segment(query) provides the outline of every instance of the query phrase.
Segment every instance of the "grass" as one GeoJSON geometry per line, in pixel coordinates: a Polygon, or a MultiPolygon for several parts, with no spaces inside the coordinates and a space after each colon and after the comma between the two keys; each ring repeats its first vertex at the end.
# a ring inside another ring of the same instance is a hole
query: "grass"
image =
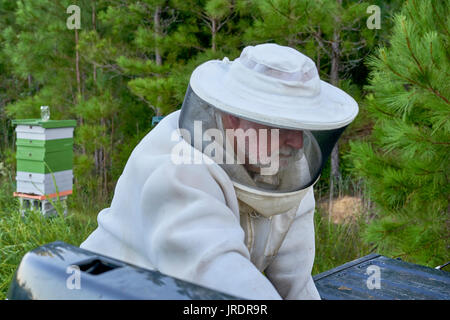
{"type": "Polygon", "coordinates": [[[315,227],[316,255],[312,273],[314,275],[329,270],[338,266],[366,255],[372,252],[374,248],[364,241],[362,236],[366,226],[373,216],[372,212],[373,210],[371,201],[365,196],[366,192],[366,187],[363,181],[355,179],[348,174],[343,175],[340,180],[334,182],[335,186],[333,196],[334,201],[347,195],[361,199],[362,206],[360,214],[350,223],[335,224],[329,218],[329,211],[325,208],[321,208],[319,204],[323,202],[329,203],[329,160],[327,165],[324,169],[322,176],[314,188],[316,200],[316,209],[314,221],[315,227]]]}
{"type": "MultiPolygon", "coordinates": [[[[31,211],[23,217],[20,215],[18,200],[11,196],[15,187],[10,173],[3,172],[3,177],[0,172],[0,299],[5,299],[9,285],[16,269],[25,253],[42,245],[58,240],[77,246],[97,227],[96,218],[99,208],[107,207],[108,203],[96,203],[95,207],[91,207],[85,203],[74,205],[78,198],[75,194],[69,202],[69,208],[67,217],[60,213],[56,216],[49,218],[44,218],[39,212],[31,211]]],[[[365,225],[366,215],[362,215],[354,223],[337,225],[329,221],[327,213],[316,205],[315,224],[316,246],[316,256],[312,274],[317,274],[368,254],[371,250],[362,240],[360,235],[365,225]]],[[[355,187],[345,184],[336,189],[339,195],[350,190],[355,191],[355,187]]],[[[316,200],[320,201],[320,192],[316,192],[318,196],[316,200]]],[[[327,198],[326,194],[321,195],[327,198]]]]}
{"type": "Polygon", "coordinates": [[[12,197],[14,186],[8,177],[0,177],[0,299],[5,299],[9,285],[16,269],[25,253],[42,245],[58,240],[77,246],[96,228],[96,220],[79,212],[69,210],[67,216],[64,216],[60,209],[58,215],[48,218],[43,217],[41,213],[36,211],[29,211],[23,218],[19,210],[18,200],[12,197]]]}
{"type": "Polygon", "coordinates": [[[345,263],[369,254],[372,249],[362,239],[361,234],[365,226],[366,222],[364,214],[357,218],[353,223],[343,224],[336,224],[328,220],[328,213],[317,207],[315,214],[315,237],[316,253],[315,260],[312,272],[313,275],[329,270],[345,263]]]}

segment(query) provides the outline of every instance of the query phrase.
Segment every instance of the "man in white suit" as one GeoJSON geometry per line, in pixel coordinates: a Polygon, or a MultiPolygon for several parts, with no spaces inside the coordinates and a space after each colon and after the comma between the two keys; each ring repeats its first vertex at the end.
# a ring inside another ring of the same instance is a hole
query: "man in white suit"
{"type": "Polygon", "coordinates": [[[274,44],[263,44],[245,48],[238,59],[230,62],[227,58],[209,61],[194,69],[181,110],[166,116],[134,149],[117,184],[111,206],[101,211],[98,217],[98,228],[82,243],[81,247],[169,275],[240,297],[250,299],[320,299],[311,275],[315,252],[313,215],[315,207],[313,188],[332,149],[346,126],[353,121],[358,112],[357,103],[343,91],[321,80],[313,60],[294,49],[274,44]]]}

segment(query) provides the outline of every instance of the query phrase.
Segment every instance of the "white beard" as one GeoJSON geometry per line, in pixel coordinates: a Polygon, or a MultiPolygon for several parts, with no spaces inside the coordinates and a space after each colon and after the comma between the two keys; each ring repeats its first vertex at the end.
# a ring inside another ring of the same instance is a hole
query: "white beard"
{"type": "MultiPolygon", "coordinates": [[[[253,181],[259,186],[263,186],[265,189],[274,190],[278,189],[282,181],[282,177],[286,176],[287,173],[293,165],[301,159],[304,155],[303,148],[299,149],[295,149],[288,147],[282,147],[279,151],[275,156],[276,158],[278,155],[279,163],[278,170],[273,175],[267,175],[256,173],[251,174],[253,181]]],[[[262,168],[266,166],[270,166],[270,164],[264,165],[256,164],[255,167],[262,168]]],[[[296,174],[299,175],[298,168],[296,169],[296,174]]]]}
{"type": "MultiPolygon", "coordinates": [[[[240,179],[249,179],[253,182],[248,185],[253,185],[262,189],[269,190],[278,190],[281,188],[286,188],[291,189],[291,185],[294,186],[304,175],[309,176],[308,166],[299,166],[300,160],[306,163],[307,162],[304,158],[304,149],[295,149],[288,146],[285,146],[273,154],[272,159],[278,160],[279,164],[272,174],[261,174],[261,169],[267,168],[271,166],[271,163],[264,163],[258,162],[250,165],[256,169],[253,171],[249,170],[246,166],[236,164],[236,169],[237,170],[231,169],[234,165],[228,166],[229,174],[233,171],[235,175],[239,174],[239,177],[230,175],[235,181],[243,181],[240,179]],[[248,176],[248,178],[244,178],[243,175],[248,176]],[[237,167],[242,167],[239,170],[237,167]]],[[[217,128],[224,133],[221,114],[217,111],[215,115],[217,128]]],[[[248,148],[244,149],[241,154],[245,154],[246,159],[250,159],[248,148]]],[[[229,149],[234,153],[234,148],[229,149]]]]}

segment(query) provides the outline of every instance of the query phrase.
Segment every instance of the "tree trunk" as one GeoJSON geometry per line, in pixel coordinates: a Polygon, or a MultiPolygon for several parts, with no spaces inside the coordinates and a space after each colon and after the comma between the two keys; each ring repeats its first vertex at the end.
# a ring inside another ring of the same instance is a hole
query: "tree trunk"
{"type": "MultiPolygon", "coordinates": [[[[336,23],[333,35],[332,48],[331,70],[330,75],[330,81],[333,86],[338,86],[339,82],[339,76],[340,54],[341,56],[340,47],[340,22],[339,18],[336,18],[336,23]]],[[[332,151],[331,156],[331,176],[336,180],[340,180],[339,159],[339,148],[337,142],[332,151]]]]}
{"type": "Polygon", "coordinates": [[[157,41],[158,39],[161,35],[161,25],[160,21],[161,17],[161,7],[157,6],[155,10],[154,17],[154,21],[155,41],[155,59],[156,63],[158,66],[162,65],[162,59],[158,45],[157,41]]]}
{"type": "MultiPolygon", "coordinates": [[[[340,50],[340,18],[338,13],[335,19],[335,27],[333,33],[333,40],[331,46],[331,62],[330,81],[333,86],[338,86],[339,80],[340,50]]],[[[329,207],[329,219],[331,219],[334,190],[335,183],[339,182],[341,177],[339,167],[339,147],[337,142],[331,153],[330,164],[331,164],[330,177],[330,184],[329,207]]],[[[342,7],[342,0],[337,0],[339,7],[342,7]]]]}
{"type": "Polygon", "coordinates": [[[217,49],[216,44],[217,25],[217,23],[216,19],[212,19],[212,41],[212,51],[215,52],[216,52],[217,49]]]}
{"type": "MultiPolygon", "coordinates": [[[[162,66],[162,58],[160,52],[160,50],[158,44],[158,39],[161,35],[161,21],[160,23],[161,15],[161,7],[157,6],[155,10],[154,17],[154,23],[155,45],[155,61],[158,66],[162,66]]],[[[156,116],[161,116],[162,114],[160,107],[156,106],[156,116]]],[[[157,105],[161,104],[162,97],[158,95],[157,100],[157,105]]]]}
{"type": "MultiPolygon", "coordinates": [[[[107,195],[108,191],[107,182],[107,169],[106,165],[107,151],[105,146],[101,146],[98,151],[98,156],[99,174],[101,178],[102,184],[102,198],[107,195]]],[[[92,26],[94,31],[96,31],[96,1],[92,1],[92,26]]],[[[97,89],[96,85],[97,79],[96,70],[96,66],[94,63],[93,68],[93,74],[94,90],[96,93],[97,89]]],[[[106,123],[105,118],[101,117],[101,124],[103,128],[103,137],[106,133],[106,123]]]]}
{"type": "MultiPolygon", "coordinates": [[[[78,94],[75,98],[74,104],[77,104],[78,102],[79,97],[81,97],[81,83],[80,78],[79,61],[78,40],[78,31],[75,27],[75,64],[76,72],[77,90],[78,94]]],[[[79,117],[80,126],[84,125],[84,120],[82,116],[79,117]]],[[[84,154],[86,154],[86,149],[83,143],[81,147],[83,155],[84,154]]]]}
{"type": "Polygon", "coordinates": [[[98,150],[100,150],[96,148],[94,152],[94,161],[95,169],[95,173],[98,174],[99,168],[99,163],[98,158],[99,160],[98,154],[98,150]]]}
{"type": "MultiPolygon", "coordinates": [[[[111,119],[111,131],[110,148],[110,152],[112,153],[114,149],[113,150],[114,144],[114,114],[111,119]]],[[[114,157],[110,156],[110,169],[112,169],[112,164],[113,166],[112,159],[114,157]]]]}
{"type": "MultiPolygon", "coordinates": [[[[94,0],[92,3],[92,20],[93,30],[96,31],[96,3],[94,0]]],[[[97,78],[96,73],[96,66],[94,63],[93,68],[93,79],[95,85],[96,83],[97,78]]],[[[96,86],[95,87],[96,89],[96,86]]]]}
{"type": "MultiPolygon", "coordinates": [[[[80,97],[81,95],[81,84],[80,77],[79,60],[78,41],[78,31],[75,27],[75,49],[76,60],[75,62],[76,72],[77,90],[80,97]]],[[[77,101],[78,103],[78,98],[77,101]]]]}
{"type": "Polygon", "coordinates": [[[2,100],[0,103],[0,118],[2,130],[2,135],[4,138],[3,142],[2,140],[2,145],[0,145],[0,152],[8,147],[8,131],[6,115],[5,116],[4,107],[5,105],[2,100]]]}
{"type": "Polygon", "coordinates": [[[103,161],[102,165],[103,169],[103,190],[105,197],[107,197],[108,191],[108,172],[106,166],[107,152],[105,147],[103,147],[103,161]]]}
{"type": "MultiPolygon", "coordinates": [[[[320,69],[321,63],[320,58],[321,60],[321,50],[320,46],[317,46],[317,50],[316,65],[317,70],[320,75],[320,69]]],[[[321,31],[320,27],[319,25],[318,32],[319,37],[320,37],[321,31]]]]}

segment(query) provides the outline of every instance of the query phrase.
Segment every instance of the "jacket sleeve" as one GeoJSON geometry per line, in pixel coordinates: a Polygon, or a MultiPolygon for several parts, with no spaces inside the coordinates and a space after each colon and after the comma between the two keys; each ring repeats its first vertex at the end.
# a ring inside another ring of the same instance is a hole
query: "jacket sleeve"
{"type": "Polygon", "coordinates": [[[239,223],[239,217],[227,207],[222,189],[209,172],[206,165],[185,164],[179,165],[168,163],[153,171],[144,184],[140,195],[139,214],[140,219],[138,227],[143,234],[143,247],[147,256],[157,269],[163,273],[243,298],[252,299],[280,299],[281,297],[268,279],[251,263],[248,250],[244,242],[244,232],[239,223]]]}
{"type": "Polygon", "coordinates": [[[296,217],[290,228],[282,245],[280,248],[276,257],[266,270],[266,274],[277,289],[280,295],[285,299],[320,299],[320,296],[316,288],[312,278],[311,273],[314,261],[315,251],[314,226],[314,219],[315,203],[313,190],[312,187],[300,204],[296,217]]]}

